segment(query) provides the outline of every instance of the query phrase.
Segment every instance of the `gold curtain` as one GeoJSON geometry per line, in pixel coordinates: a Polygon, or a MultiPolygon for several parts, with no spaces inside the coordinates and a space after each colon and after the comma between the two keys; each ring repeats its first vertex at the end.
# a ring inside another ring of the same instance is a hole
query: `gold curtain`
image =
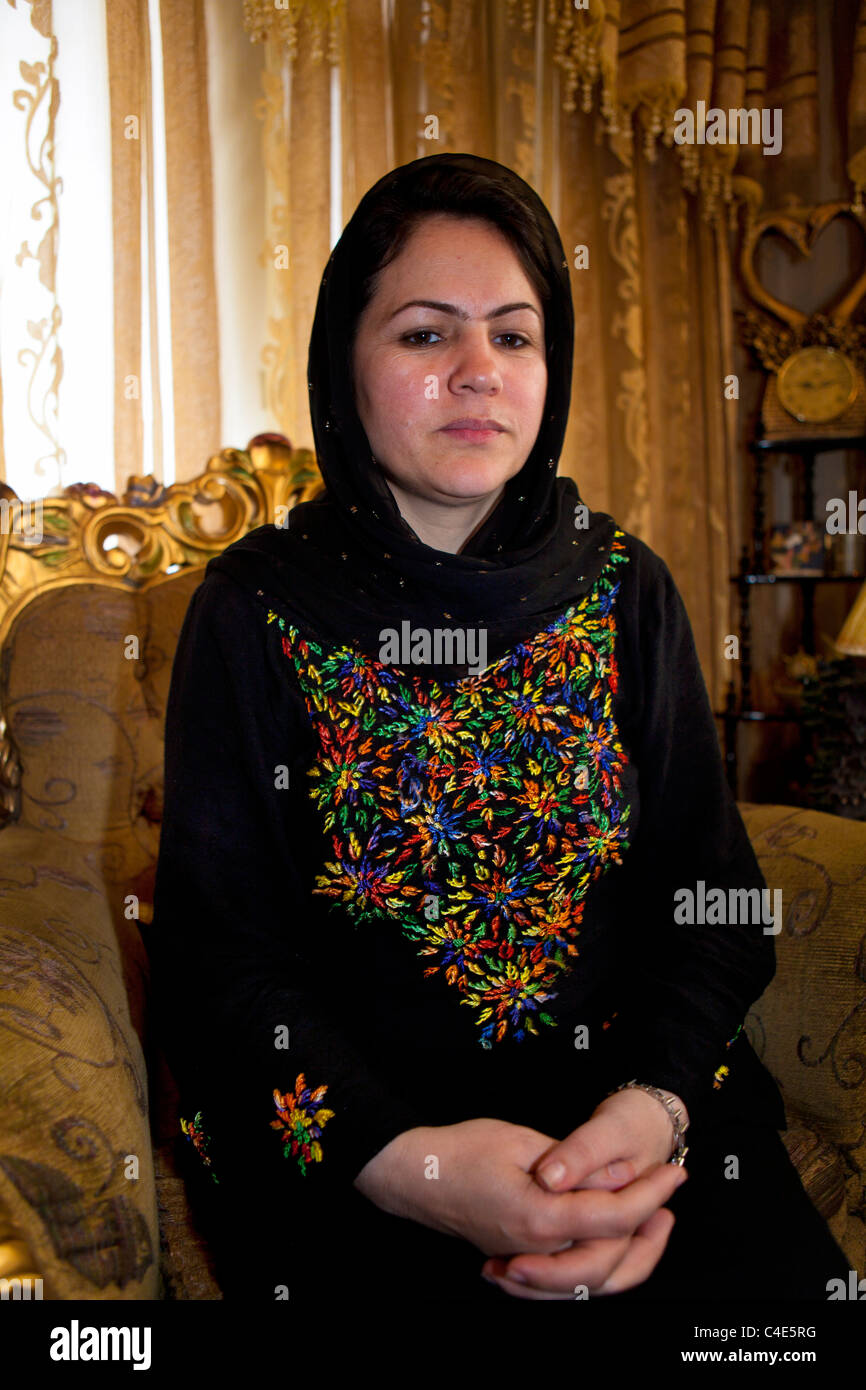
{"type": "Polygon", "coordinates": [[[186,462],[218,447],[221,420],[219,354],[213,233],[213,213],[207,83],[207,55],[203,0],[160,0],[164,102],[167,199],[169,228],[173,405],[176,456],[186,462]]]}
{"type": "Polygon", "coordinates": [[[112,225],[114,230],[113,288],[114,292],[114,437],[115,457],[130,474],[144,472],[142,403],[140,390],[130,389],[131,380],[142,381],[142,248],[141,225],[142,201],[142,163],[153,151],[146,118],[147,107],[149,43],[146,0],[115,0],[111,24],[107,25],[110,111],[111,129],[123,135],[128,116],[137,116],[139,139],[115,138],[111,144],[112,225]]]}
{"type": "MultiPolygon", "coordinates": [[[[222,447],[219,348],[213,230],[213,201],[207,83],[207,50],[203,0],[159,0],[160,19],[165,169],[169,264],[173,437],[178,479],[195,475],[208,455],[222,447]]],[[[112,0],[106,9],[111,142],[112,223],[114,231],[114,375],[116,488],[122,491],[129,475],[152,471],[157,479],[164,478],[164,413],[160,397],[159,349],[154,328],[158,311],[155,288],[155,135],[152,111],[155,92],[147,0],[112,0]],[[147,345],[152,401],[142,401],[142,297],[148,303],[151,332],[147,345]],[[145,459],[142,410],[151,409],[152,458],[145,459]],[[146,220],[147,240],[142,239],[142,211],[146,220]]]]}

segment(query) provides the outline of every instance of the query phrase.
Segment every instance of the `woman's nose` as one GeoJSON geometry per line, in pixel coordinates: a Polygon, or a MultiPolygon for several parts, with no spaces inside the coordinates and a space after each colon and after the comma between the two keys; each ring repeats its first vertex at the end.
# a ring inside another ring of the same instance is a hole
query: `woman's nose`
{"type": "Polygon", "coordinates": [[[471,331],[462,335],[455,349],[450,381],[452,389],[468,384],[478,388],[488,388],[492,385],[501,385],[500,369],[495,350],[489,339],[487,327],[481,327],[477,333],[471,331]]]}

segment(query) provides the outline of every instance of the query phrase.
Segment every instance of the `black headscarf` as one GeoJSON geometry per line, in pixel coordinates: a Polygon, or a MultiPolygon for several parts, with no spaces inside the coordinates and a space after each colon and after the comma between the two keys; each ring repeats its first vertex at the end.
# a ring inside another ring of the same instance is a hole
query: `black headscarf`
{"type": "Polygon", "coordinates": [[[568,265],[554,221],[536,192],[508,167],[467,153],[432,155],[390,171],[366,193],[332,252],[321,281],[309,350],[308,387],[317,461],[327,495],[293,509],[288,527],[260,526],[208,564],[257,589],[307,634],[337,643],[355,642],[369,653],[380,648],[380,632],[409,620],[415,627],[462,626],[487,629],[487,660],[534,633],[590,588],[608,557],[616,524],[608,514],[587,511],[572,480],[556,476],[570,406],[574,321],[568,265]],[[508,481],[493,513],[458,554],[439,551],[421,542],[401,516],[358,416],[346,365],[351,328],[347,306],[359,278],[360,216],[435,164],[481,172],[502,181],[535,213],[543,237],[549,301],[544,310],[548,385],[542,421],[535,444],[521,471],[508,481]]]}

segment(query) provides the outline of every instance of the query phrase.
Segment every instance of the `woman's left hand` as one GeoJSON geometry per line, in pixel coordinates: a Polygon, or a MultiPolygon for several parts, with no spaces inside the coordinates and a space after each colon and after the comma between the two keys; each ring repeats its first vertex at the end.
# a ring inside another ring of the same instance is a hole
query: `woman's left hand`
{"type": "MultiPolygon", "coordinates": [[[[560,1191],[593,1187],[615,1190],[631,1182],[655,1165],[669,1160],[673,1150],[673,1128],[671,1119],[661,1102],[645,1091],[633,1088],[613,1093],[599,1104],[589,1119],[538,1159],[533,1169],[536,1179],[549,1191],[560,1191]],[[555,1178],[547,1171],[553,1163],[560,1163],[565,1171],[555,1178]]],[[[672,1092],[665,1092],[682,1112],[684,1121],[689,1120],[684,1104],[672,1092]]]]}
{"type": "MultiPolygon", "coordinates": [[[[536,1180],[547,1190],[557,1192],[588,1188],[616,1191],[669,1159],[673,1149],[673,1130],[671,1118],[659,1100],[642,1090],[633,1088],[616,1092],[601,1102],[589,1119],[538,1157],[532,1169],[536,1180]],[[547,1172],[552,1164],[560,1164],[563,1171],[554,1177],[547,1172]]],[[[558,1275],[562,1251],[548,1255],[516,1255],[508,1259],[491,1259],[483,1266],[483,1272],[494,1277],[501,1287],[518,1296],[538,1296],[540,1291],[561,1289],[562,1282],[558,1275]],[[507,1277],[510,1272],[522,1272],[526,1277],[526,1283],[513,1283],[507,1277]]],[[[688,1119],[685,1105],[668,1091],[682,1111],[684,1120],[688,1119]]],[[[623,1242],[621,1254],[626,1254],[627,1242],[623,1242]]],[[[562,1248],[573,1251],[573,1242],[562,1248]]]]}

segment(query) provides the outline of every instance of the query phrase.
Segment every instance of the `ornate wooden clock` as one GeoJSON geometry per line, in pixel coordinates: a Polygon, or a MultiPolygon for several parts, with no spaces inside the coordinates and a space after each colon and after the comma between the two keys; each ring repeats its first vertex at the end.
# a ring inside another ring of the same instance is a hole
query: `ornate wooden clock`
{"type": "Polygon", "coordinates": [[[866,266],[848,291],[824,311],[810,316],[773,296],[759,281],[754,265],[755,251],[762,237],[771,232],[783,234],[806,257],[811,255],[814,242],[827,225],[839,216],[851,216],[863,231],[866,248],[866,209],[843,201],[811,207],[792,207],[748,219],[740,247],[740,272],[747,294],[759,308],[736,313],[742,337],[768,375],[761,407],[762,437],[769,441],[812,444],[866,434],[866,324],[851,324],[851,319],[866,291],[866,266]]]}

